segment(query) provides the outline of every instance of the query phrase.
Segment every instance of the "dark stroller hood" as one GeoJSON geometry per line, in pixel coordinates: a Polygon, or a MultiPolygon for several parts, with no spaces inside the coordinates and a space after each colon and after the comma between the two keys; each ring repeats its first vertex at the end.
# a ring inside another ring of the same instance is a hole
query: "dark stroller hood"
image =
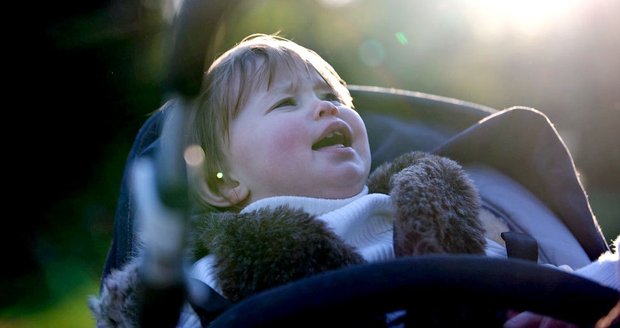
{"type": "Polygon", "coordinates": [[[609,248],[589,205],[585,191],[579,181],[572,157],[553,125],[543,113],[531,108],[517,107],[499,111],[479,105],[443,97],[399,90],[391,90],[369,87],[352,87],[352,93],[358,109],[367,123],[373,156],[373,165],[377,165],[411,149],[424,150],[448,157],[463,165],[484,164],[494,168],[523,185],[538,198],[558,216],[576,238],[592,261],[609,248]]]}

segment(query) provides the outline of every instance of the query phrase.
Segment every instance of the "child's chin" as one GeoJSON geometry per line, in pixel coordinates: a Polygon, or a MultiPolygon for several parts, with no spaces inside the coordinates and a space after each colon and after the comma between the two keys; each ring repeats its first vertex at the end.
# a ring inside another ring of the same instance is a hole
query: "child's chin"
{"type": "Polygon", "coordinates": [[[363,191],[365,185],[358,186],[360,187],[354,186],[356,187],[338,189],[328,193],[324,193],[320,198],[335,199],[344,199],[353,197],[359,194],[363,191]]]}

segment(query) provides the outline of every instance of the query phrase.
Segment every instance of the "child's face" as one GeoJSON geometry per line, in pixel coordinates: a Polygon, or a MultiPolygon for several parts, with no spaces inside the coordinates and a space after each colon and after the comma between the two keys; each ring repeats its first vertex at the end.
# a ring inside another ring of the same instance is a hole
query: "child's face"
{"type": "Polygon", "coordinates": [[[256,89],[230,125],[230,142],[227,155],[230,166],[225,174],[250,190],[250,203],[266,197],[288,195],[327,198],[344,198],[353,196],[361,191],[369,174],[371,158],[366,128],[359,114],[338,101],[328,84],[315,72],[308,74],[292,74],[286,70],[278,70],[268,91],[266,86],[256,89]]]}

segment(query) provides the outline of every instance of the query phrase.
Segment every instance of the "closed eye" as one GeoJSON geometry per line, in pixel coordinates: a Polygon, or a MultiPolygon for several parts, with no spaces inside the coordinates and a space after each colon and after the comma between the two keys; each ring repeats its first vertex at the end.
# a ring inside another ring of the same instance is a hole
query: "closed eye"
{"type": "Polygon", "coordinates": [[[293,98],[291,97],[287,97],[275,103],[271,108],[271,110],[275,109],[280,108],[291,106],[295,106],[297,105],[297,101],[293,98]]]}
{"type": "Polygon", "coordinates": [[[341,99],[334,93],[330,92],[326,93],[325,92],[322,96],[321,94],[321,99],[324,100],[329,101],[333,103],[340,104],[342,103],[341,99]]]}

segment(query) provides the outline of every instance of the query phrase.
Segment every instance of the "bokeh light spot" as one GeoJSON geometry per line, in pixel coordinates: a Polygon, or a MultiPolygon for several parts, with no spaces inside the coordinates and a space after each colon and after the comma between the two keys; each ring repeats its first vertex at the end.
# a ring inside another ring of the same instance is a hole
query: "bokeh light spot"
{"type": "Polygon", "coordinates": [[[187,164],[191,166],[196,167],[202,165],[203,162],[204,164],[205,157],[205,153],[203,149],[198,145],[191,145],[186,148],[186,149],[184,153],[184,158],[187,164]]]}
{"type": "Polygon", "coordinates": [[[406,45],[409,43],[407,38],[403,32],[397,32],[396,34],[395,32],[395,37],[400,44],[402,45],[406,45]]]}

